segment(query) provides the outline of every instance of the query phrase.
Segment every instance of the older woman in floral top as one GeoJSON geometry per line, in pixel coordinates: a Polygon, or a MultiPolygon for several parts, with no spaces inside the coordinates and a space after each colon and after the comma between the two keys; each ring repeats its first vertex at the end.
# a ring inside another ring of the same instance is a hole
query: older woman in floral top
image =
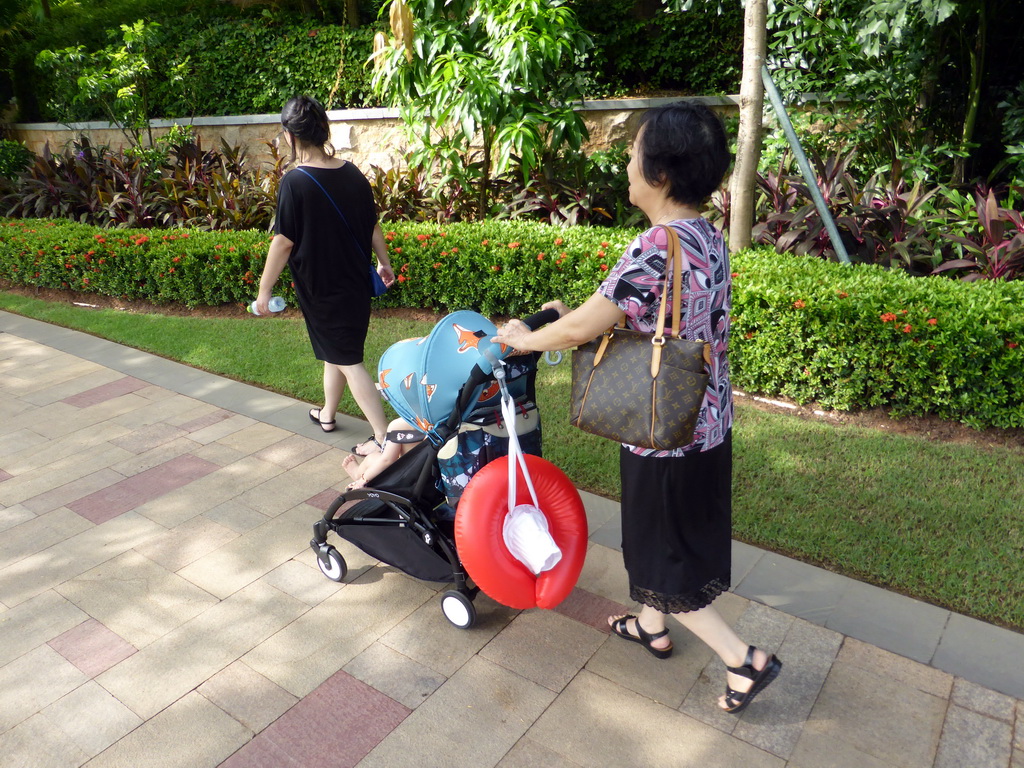
{"type": "Polygon", "coordinates": [[[774,655],[743,642],[712,605],[716,597],[729,588],[731,580],[731,434],[733,408],[728,359],[731,278],[728,253],[722,234],[699,215],[699,207],[719,187],[730,162],[722,121],[704,105],[682,102],[646,111],[636,137],[628,169],[630,201],[642,210],[652,226],[629,244],[608,277],[584,304],[572,311],[557,301],[544,306],[558,308],[560,320],[533,333],[517,319],[500,329],[496,340],[526,351],[563,350],[586,342],[620,321],[641,332],[654,331],[662,296],[668,235],[662,224],[680,240],[682,257],[681,336],[712,342],[709,384],[702,403],[693,443],[678,449],[658,451],[624,444],[620,449],[622,548],[632,599],[641,605],[639,613],[608,618],[614,634],[640,644],[658,658],[667,658],[673,652],[665,617],[672,616],[714,650],[727,666],[727,686],[719,705],[728,712],[739,712],[779,674],[782,664],[774,655]]]}

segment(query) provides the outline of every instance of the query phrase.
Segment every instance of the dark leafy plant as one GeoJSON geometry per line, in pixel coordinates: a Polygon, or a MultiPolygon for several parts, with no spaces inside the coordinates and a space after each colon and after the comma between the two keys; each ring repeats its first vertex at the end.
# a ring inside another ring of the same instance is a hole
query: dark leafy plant
{"type": "Polygon", "coordinates": [[[265,169],[249,159],[244,148],[229,145],[222,139],[220,150],[203,150],[199,140],[185,142],[172,148],[171,166],[162,180],[164,199],[163,221],[165,225],[187,226],[207,230],[240,229],[268,229],[273,219],[277,189],[286,162],[273,142],[267,144],[271,155],[270,167],[265,169]]]}
{"type": "Polygon", "coordinates": [[[67,218],[103,226],[127,221],[130,216],[125,210],[125,194],[137,204],[134,219],[138,226],[152,225],[152,218],[137,208],[143,198],[155,198],[157,188],[141,161],[110,150],[106,147],[96,147],[84,137],[60,153],[52,153],[47,144],[43,153],[19,180],[17,192],[4,198],[2,202],[7,215],[34,218],[67,218]]]}
{"type": "Polygon", "coordinates": [[[929,202],[939,193],[937,187],[923,192],[920,180],[909,188],[903,178],[889,178],[877,173],[868,183],[864,195],[868,209],[863,229],[871,231],[874,249],[873,262],[895,268],[900,267],[912,274],[928,274],[942,258],[929,235],[930,228],[936,223],[929,202]]]}
{"type": "MultiPolygon", "coordinates": [[[[805,181],[799,176],[779,172],[773,177],[762,176],[759,181],[764,201],[773,208],[754,232],[755,242],[773,245],[779,253],[790,251],[798,254],[833,260],[838,260],[835,249],[805,181]]],[[[863,260],[869,260],[875,245],[872,233],[862,226],[862,220],[870,210],[858,202],[859,197],[856,183],[847,169],[857,153],[853,151],[843,155],[832,155],[822,158],[814,154],[811,159],[817,172],[817,185],[837,225],[848,251],[854,251],[863,260]]]]}
{"type": "Polygon", "coordinates": [[[405,158],[405,167],[399,166],[387,169],[372,165],[369,178],[381,218],[386,221],[463,221],[477,219],[476,197],[464,188],[459,179],[451,176],[431,173],[430,169],[416,164],[414,156],[408,153],[405,158]]]}
{"type": "Polygon", "coordinates": [[[980,236],[974,239],[955,234],[944,234],[947,239],[962,246],[964,253],[969,254],[965,258],[949,260],[936,267],[932,273],[939,273],[955,270],[966,270],[962,280],[988,279],[993,280],[1012,280],[1024,274],[1024,216],[1017,210],[1000,207],[992,190],[988,190],[987,195],[976,193],[976,211],[981,230],[980,236]]]}
{"type": "Polygon", "coordinates": [[[151,155],[94,146],[83,138],[60,154],[47,150],[20,179],[17,192],[0,199],[0,208],[10,216],[34,218],[66,218],[99,226],[124,227],[184,226],[200,229],[267,229],[273,218],[278,183],[285,163],[274,146],[270,148],[272,158],[269,169],[249,159],[244,149],[222,142],[220,150],[203,150],[198,140],[189,138],[171,148],[171,156],[155,167],[151,155]]]}
{"type": "Polygon", "coordinates": [[[545,156],[523,185],[520,172],[514,170],[502,182],[501,206],[497,218],[524,218],[542,220],[554,225],[638,226],[642,221],[642,213],[630,204],[628,198],[628,180],[625,169],[628,162],[626,145],[619,145],[588,155],[581,152],[565,151],[545,156]]]}

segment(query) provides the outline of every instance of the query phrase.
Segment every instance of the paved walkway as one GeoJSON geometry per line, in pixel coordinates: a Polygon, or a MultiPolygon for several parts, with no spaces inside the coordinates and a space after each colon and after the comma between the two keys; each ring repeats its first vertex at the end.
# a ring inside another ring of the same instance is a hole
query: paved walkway
{"type": "Polygon", "coordinates": [[[345,585],[322,577],[308,546],[312,524],[344,485],[343,449],[365,435],[365,424],[349,418],[330,436],[310,425],[302,403],[82,334],[0,312],[0,761],[5,766],[173,767],[454,766],[799,766],[1024,767],[1024,637],[738,543],[733,590],[717,603],[747,638],[784,659],[783,675],[740,717],[725,715],[714,706],[725,677],[720,663],[680,627],[673,631],[676,653],[666,662],[607,634],[604,616],[628,603],[613,502],[586,495],[592,544],[578,589],[557,611],[513,611],[479,596],[477,626],[463,632],[441,615],[437,587],[382,565],[331,535],[351,568],[345,585]]]}

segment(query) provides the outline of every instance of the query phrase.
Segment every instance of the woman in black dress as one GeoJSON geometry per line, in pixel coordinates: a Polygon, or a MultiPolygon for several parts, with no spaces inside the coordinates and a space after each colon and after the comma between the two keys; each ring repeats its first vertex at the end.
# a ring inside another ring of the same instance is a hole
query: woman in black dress
{"type": "Polygon", "coordinates": [[[778,675],[782,663],[776,657],[741,640],[711,604],[731,583],[731,430],[733,411],[727,352],[731,287],[728,253],[721,233],[700,216],[699,207],[720,184],[730,161],[722,121],[706,106],[682,102],[646,111],[635,140],[628,169],[630,201],[641,209],[653,226],[631,243],[597,291],[582,305],[571,313],[560,301],[543,306],[558,308],[560,320],[533,333],[518,319],[501,328],[495,340],[525,351],[561,350],[587,342],[621,320],[634,330],[653,332],[661,302],[672,300],[661,294],[669,237],[679,237],[683,262],[681,335],[711,342],[710,380],[701,408],[693,443],[667,452],[626,445],[620,448],[622,550],[630,585],[630,597],[642,606],[637,615],[610,616],[609,625],[617,636],[640,644],[658,658],[666,658],[673,652],[665,617],[671,615],[713,649],[727,666],[727,686],[719,704],[726,712],[739,712],[778,675]]]}
{"type": "Polygon", "coordinates": [[[362,456],[379,450],[385,440],[387,421],[379,394],[363,363],[363,349],[370,319],[370,252],[376,256],[377,272],[388,286],[394,279],[369,182],[353,164],[336,157],[328,142],[329,126],[326,110],[314,99],[302,95],[287,102],[282,113],[283,138],[292,149],[292,161],[299,164],[282,178],[278,192],[275,231],[261,279],[256,306],[260,315],[267,316],[273,287],[285,265],[289,266],[314,353],[324,364],[324,406],[311,409],[308,416],[326,432],[335,430],[337,408],[346,385],[374,431],[372,437],[352,450],[362,456]]]}

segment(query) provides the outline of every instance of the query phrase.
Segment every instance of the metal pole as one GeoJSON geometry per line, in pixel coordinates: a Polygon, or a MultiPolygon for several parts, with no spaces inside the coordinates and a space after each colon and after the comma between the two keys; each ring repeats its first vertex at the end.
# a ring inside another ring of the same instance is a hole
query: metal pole
{"type": "Polygon", "coordinates": [[[767,67],[762,65],[761,76],[767,93],[796,159],[802,174],[809,188],[813,201],[824,224],[840,262],[848,264],[851,262],[831,214],[818,186],[816,176],[809,163],[794,129],[776,86],[767,67]]]}

